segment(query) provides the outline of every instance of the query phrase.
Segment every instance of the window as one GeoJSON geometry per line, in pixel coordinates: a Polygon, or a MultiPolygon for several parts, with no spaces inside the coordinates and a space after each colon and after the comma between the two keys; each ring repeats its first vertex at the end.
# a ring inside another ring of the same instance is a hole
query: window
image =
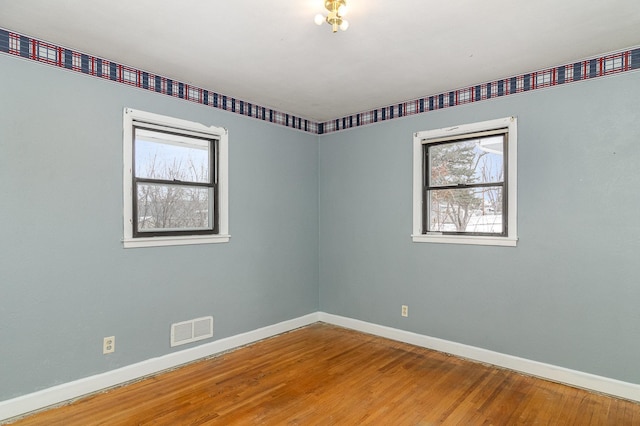
{"type": "Polygon", "coordinates": [[[124,168],[124,248],[154,246],[229,242],[228,228],[227,161],[228,137],[226,129],[206,126],[201,124],[131,109],[124,109],[124,142],[123,146],[124,168]]]}
{"type": "Polygon", "coordinates": [[[517,119],[512,117],[494,120],[441,129],[418,132],[414,136],[413,242],[425,242],[476,244],[515,246],[517,241],[516,198],[517,119]]]}

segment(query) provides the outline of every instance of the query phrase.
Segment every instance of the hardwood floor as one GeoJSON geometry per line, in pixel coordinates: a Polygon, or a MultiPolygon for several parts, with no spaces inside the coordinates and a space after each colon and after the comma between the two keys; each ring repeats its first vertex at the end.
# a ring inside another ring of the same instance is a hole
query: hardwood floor
{"type": "Polygon", "coordinates": [[[640,404],[600,395],[526,376],[510,371],[472,362],[437,352],[325,324],[318,323],[203,361],[135,383],[82,399],[71,404],[32,415],[16,422],[15,426],[42,425],[392,425],[640,425],[640,404]]]}

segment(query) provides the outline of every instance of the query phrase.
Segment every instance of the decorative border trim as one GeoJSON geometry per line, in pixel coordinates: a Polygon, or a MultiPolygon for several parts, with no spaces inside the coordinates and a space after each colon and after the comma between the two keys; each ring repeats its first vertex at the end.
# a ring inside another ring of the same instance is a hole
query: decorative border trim
{"type": "Polygon", "coordinates": [[[552,381],[597,392],[608,394],[617,397],[640,402],[640,385],[591,374],[488,350],[459,343],[388,327],[323,312],[318,312],[319,320],[331,324],[418,346],[509,369],[552,381]]]}
{"type": "Polygon", "coordinates": [[[640,47],[556,67],[541,70],[517,76],[501,79],[408,101],[324,122],[318,124],[318,134],[324,134],[403,117],[466,104],[559,85],[640,69],[640,47]]]}
{"type": "Polygon", "coordinates": [[[629,49],[572,63],[436,94],[323,122],[316,122],[231,97],[101,58],[79,52],[0,28],[0,52],[12,55],[154,92],[178,98],[298,130],[320,135],[456,106],[599,77],[640,69],[640,48],[629,49]]]}
{"type": "Polygon", "coordinates": [[[56,45],[0,28],[0,51],[12,55],[76,72],[107,80],[174,97],[279,125],[317,134],[318,130],[318,123],[306,119],[251,103],[222,94],[131,67],[94,56],[75,51],[56,45]]]}
{"type": "Polygon", "coordinates": [[[195,361],[202,359],[296,329],[313,323],[318,322],[318,312],[307,315],[201,345],[147,360],[103,373],[62,384],[36,392],[0,402],[0,425],[4,421],[84,396],[168,370],[195,361]]]}

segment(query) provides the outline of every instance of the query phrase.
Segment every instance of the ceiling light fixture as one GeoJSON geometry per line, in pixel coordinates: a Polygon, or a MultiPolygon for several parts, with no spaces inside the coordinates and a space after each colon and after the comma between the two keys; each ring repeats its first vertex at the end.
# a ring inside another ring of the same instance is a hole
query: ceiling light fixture
{"type": "Polygon", "coordinates": [[[349,25],[348,21],[342,18],[347,14],[347,7],[346,0],[325,0],[324,2],[325,8],[329,11],[326,17],[321,14],[317,14],[315,17],[315,23],[321,26],[323,22],[327,22],[332,28],[333,33],[337,32],[339,27],[342,31],[346,31],[349,25]]]}

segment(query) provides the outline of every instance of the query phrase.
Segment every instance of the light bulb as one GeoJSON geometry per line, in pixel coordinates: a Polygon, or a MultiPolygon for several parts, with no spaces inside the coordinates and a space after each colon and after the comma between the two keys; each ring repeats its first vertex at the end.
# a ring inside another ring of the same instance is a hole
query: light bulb
{"type": "Polygon", "coordinates": [[[349,26],[349,22],[347,20],[343,20],[340,26],[340,28],[342,31],[346,31],[347,30],[349,26]]]}
{"type": "Polygon", "coordinates": [[[344,17],[348,12],[348,7],[344,4],[338,8],[338,12],[337,10],[339,16],[344,17]]]}
{"type": "Polygon", "coordinates": [[[314,19],[315,24],[320,26],[325,21],[325,17],[323,15],[319,14],[317,14],[314,19]]]}

